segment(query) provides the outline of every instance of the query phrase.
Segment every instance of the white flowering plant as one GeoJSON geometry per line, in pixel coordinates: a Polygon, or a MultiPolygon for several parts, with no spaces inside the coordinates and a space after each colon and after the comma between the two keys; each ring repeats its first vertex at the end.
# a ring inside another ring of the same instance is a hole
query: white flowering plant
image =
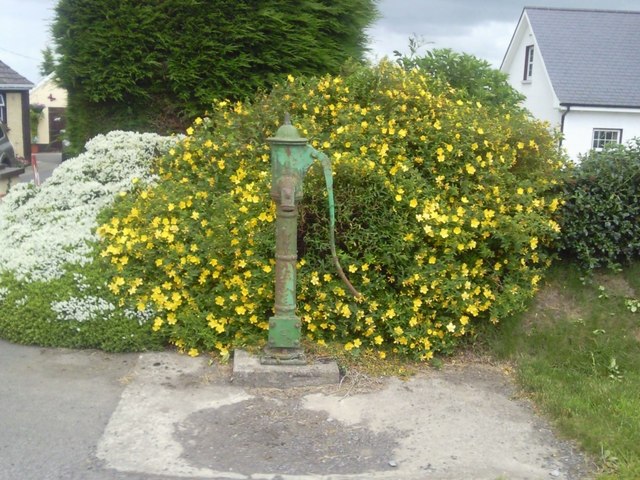
{"type": "Polygon", "coordinates": [[[112,204],[117,197],[126,195],[133,190],[156,182],[151,169],[155,159],[166,152],[175,142],[174,138],[148,133],[143,134],[115,131],[105,135],[100,135],[88,142],[84,153],[61,164],[41,187],[26,182],[15,186],[0,204],[0,337],[17,342],[73,347],[95,347],[107,350],[136,350],[160,346],[160,339],[152,339],[146,324],[153,312],[118,308],[118,301],[106,287],[104,275],[96,259],[95,232],[100,212],[112,204]]]}

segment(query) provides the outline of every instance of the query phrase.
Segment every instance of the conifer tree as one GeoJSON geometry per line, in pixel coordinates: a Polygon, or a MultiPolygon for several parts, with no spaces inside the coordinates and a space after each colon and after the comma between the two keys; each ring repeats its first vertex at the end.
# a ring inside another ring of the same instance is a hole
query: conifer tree
{"type": "Polygon", "coordinates": [[[165,133],[183,129],[192,117],[205,111],[216,98],[242,99],[261,89],[266,89],[284,75],[336,73],[348,58],[363,60],[367,41],[365,30],[377,16],[375,0],[59,0],[52,29],[59,61],[55,71],[69,94],[68,115],[68,134],[76,149],[93,135],[115,129],[124,129],[165,133]]]}

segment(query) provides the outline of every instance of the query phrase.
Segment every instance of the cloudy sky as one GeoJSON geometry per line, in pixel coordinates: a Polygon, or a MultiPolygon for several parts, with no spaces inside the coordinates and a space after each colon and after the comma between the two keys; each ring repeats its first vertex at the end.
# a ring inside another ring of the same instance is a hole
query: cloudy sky
{"type": "MultiPolygon", "coordinates": [[[[598,0],[378,0],[381,17],[369,31],[373,58],[380,58],[385,55],[392,56],[394,49],[406,53],[409,38],[413,36],[424,43],[423,51],[428,48],[450,48],[454,50],[473,54],[499,67],[521,13],[524,6],[541,6],[571,8],[602,8],[622,10],[640,10],[640,0],[609,0],[605,2],[598,0]]],[[[0,60],[34,83],[40,79],[38,68],[42,60],[41,51],[51,42],[49,28],[53,18],[56,0],[2,0],[2,27],[0,31],[0,60]]]]}

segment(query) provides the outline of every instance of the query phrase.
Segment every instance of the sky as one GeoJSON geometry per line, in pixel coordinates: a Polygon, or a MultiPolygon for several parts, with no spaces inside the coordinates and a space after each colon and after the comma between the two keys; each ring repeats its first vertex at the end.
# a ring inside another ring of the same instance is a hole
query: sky
{"type": "MultiPolygon", "coordinates": [[[[640,10],[640,0],[545,0],[378,0],[380,19],[367,31],[370,38],[370,57],[374,60],[393,55],[394,50],[408,54],[409,38],[414,37],[423,45],[418,53],[424,53],[431,48],[449,48],[455,51],[469,53],[487,61],[495,67],[499,67],[524,6],[539,6],[561,8],[603,8],[619,10],[640,10]]],[[[42,61],[42,50],[48,46],[53,46],[50,34],[50,26],[53,20],[56,0],[0,0],[1,8],[0,13],[0,60],[33,83],[37,83],[41,78],[39,67],[42,61]]]]}

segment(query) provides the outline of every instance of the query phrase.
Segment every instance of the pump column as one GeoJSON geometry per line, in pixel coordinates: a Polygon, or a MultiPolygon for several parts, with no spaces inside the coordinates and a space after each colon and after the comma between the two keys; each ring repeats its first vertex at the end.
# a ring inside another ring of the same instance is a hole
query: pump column
{"type": "Polygon", "coordinates": [[[268,343],[260,362],[264,364],[306,364],[304,353],[300,345],[301,329],[301,319],[295,315],[296,303],[297,221],[298,210],[297,204],[302,198],[302,184],[304,175],[312,160],[307,149],[307,140],[300,137],[287,116],[284,123],[274,137],[268,139],[271,146],[272,176],[271,196],[276,204],[276,251],[274,316],[269,319],[268,343]]]}

